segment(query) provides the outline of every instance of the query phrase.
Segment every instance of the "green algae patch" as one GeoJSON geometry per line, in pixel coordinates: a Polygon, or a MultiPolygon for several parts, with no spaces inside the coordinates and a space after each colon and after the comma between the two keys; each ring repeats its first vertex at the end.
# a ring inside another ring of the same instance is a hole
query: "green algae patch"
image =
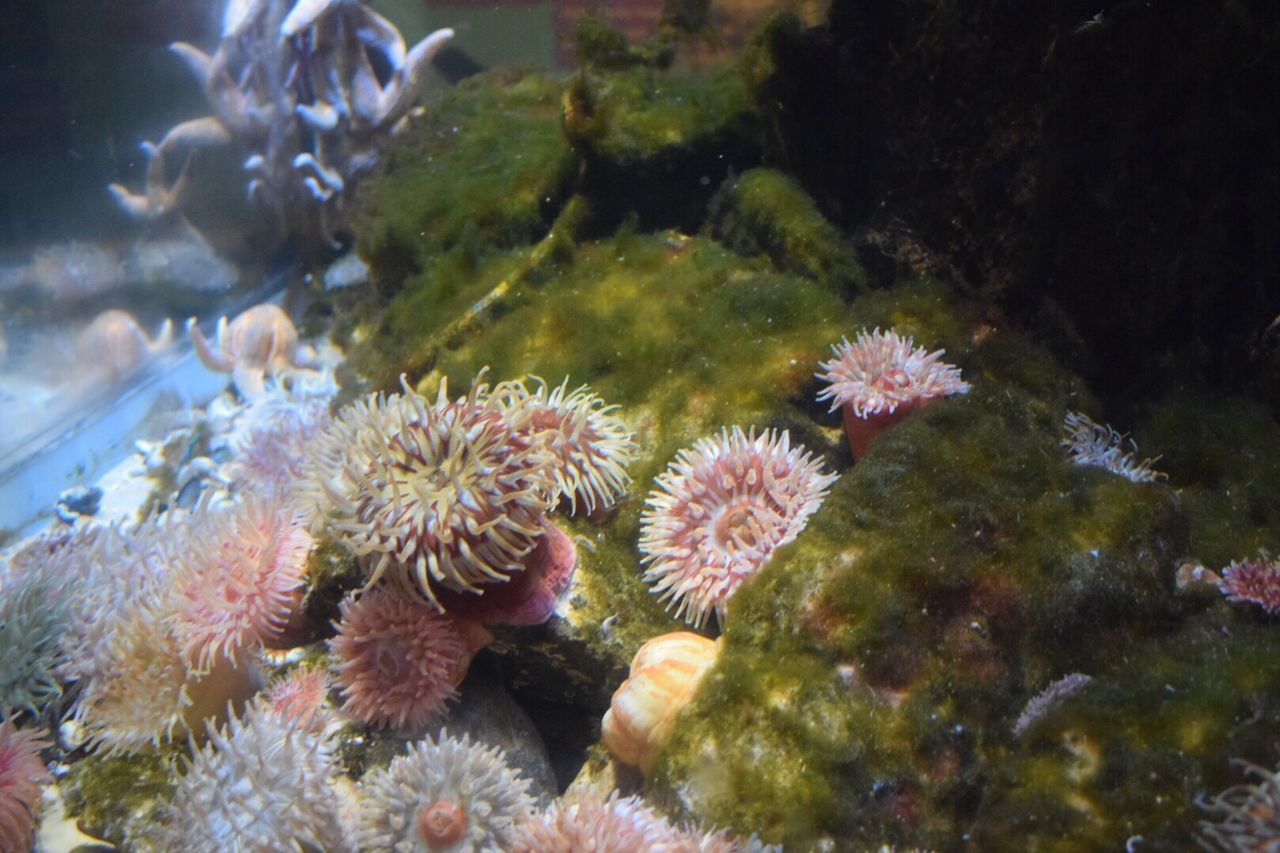
{"type": "Polygon", "coordinates": [[[826,283],[842,292],[856,295],[867,288],[867,276],[853,256],[852,247],[839,232],[821,213],[812,199],[793,178],[775,169],[757,168],[748,171],[726,183],[713,202],[709,225],[711,236],[743,255],[766,255],[776,269],[810,277],[826,283]]]}
{"type": "Polygon", "coordinates": [[[493,72],[465,80],[423,123],[398,136],[378,174],[361,185],[354,221],[360,255],[369,263],[384,292],[395,292],[406,280],[429,269],[437,255],[459,246],[472,255],[531,243],[543,237],[567,197],[577,162],[560,129],[560,82],[532,72],[493,72]]]}
{"type": "Polygon", "coordinates": [[[1189,555],[1217,572],[1231,561],[1255,557],[1260,549],[1280,552],[1280,428],[1265,407],[1242,399],[1181,393],[1155,406],[1137,437],[1142,454],[1159,455],[1156,467],[1168,474],[1170,483],[1179,489],[1190,523],[1189,555]]]}
{"type": "Polygon", "coordinates": [[[1228,613],[1225,605],[1187,621],[1174,633],[1130,646],[1111,668],[1096,671],[1090,683],[1033,724],[999,767],[974,827],[982,849],[1078,850],[1099,848],[1139,835],[1154,849],[1186,849],[1192,846],[1198,821],[1209,816],[1194,807],[1195,801],[1243,780],[1227,758],[1241,758],[1269,767],[1273,762],[1273,733],[1280,720],[1275,687],[1280,671],[1280,635],[1273,624],[1255,624],[1228,613]]]}
{"type": "Polygon", "coordinates": [[[588,154],[622,168],[638,168],[651,161],[670,158],[676,151],[719,143],[731,136],[750,138],[754,129],[753,115],[745,90],[735,69],[725,69],[707,79],[671,73],[661,75],[643,67],[602,75],[580,75],[565,93],[565,131],[570,140],[588,154]]]}
{"type": "Polygon", "coordinates": [[[153,821],[159,806],[170,798],[174,788],[174,774],[179,755],[185,754],[185,749],[177,746],[160,751],[111,756],[95,755],[70,764],[67,775],[59,784],[69,811],[87,834],[109,841],[122,849],[128,849],[139,840],[133,837],[135,830],[153,821]]]}
{"type": "Polygon", "coordinates": [[[579,548],[579,568],[571,590],[566,635],[587,644],[599,658],[610,660],[620,667],[626,667],[639,646],[652,637],[673,630],[674,623],[657,597],[650,594],[640,569],[639,554],[634,545],[638,534],[638,520],[643,496],[637,493],[627,498],[604,526],[581,520],[571,522],[579,548]]]}
{"type": "Polygon", "coordinates": [[[672,232],[651,235],[625,234],[581,247],[568,262],[548,271],[542,281],[514,286],[483,328],[441,351],[433,369],[454,387],[465,388],[485,365],[495,380],[536,374],[555,384],[568,375],[571,385],[585,381],[607,402],[621,406],[621,417],[638,430],[645,460],[631,473],[643,483],[681,447],[725,424],[777,426],[799,420],[788,403],[803,394],[823,347],[837,336],[837,318],[845,309],[837,298],[813,282],[775,273],[764,264],[743,259],[711,241],[672,232]]]}
{"type": "Polygon", "coordinates": [[[595,203],[601,226],[610,228],[635,216],[648,228],[672,226],[695,231],[704,219],[707,203],[727,175],[759,164],[761,134],[758,117],[735,67],[729,66],[707,76],[692,76],[644,67],[632,67],[606,73],[584,71],[571,80],[563,95],[564,133],[584,164],[579,189],[595,203]]]}

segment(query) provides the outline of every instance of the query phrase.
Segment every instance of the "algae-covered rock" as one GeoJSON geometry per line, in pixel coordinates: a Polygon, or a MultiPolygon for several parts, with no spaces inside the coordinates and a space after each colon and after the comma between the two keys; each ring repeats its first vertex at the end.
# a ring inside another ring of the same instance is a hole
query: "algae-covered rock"
{"type": "Polygon", "coordinates": [[[1145,448],[1161,455],[1158,465],[1178,484],[1191,521],[1189,556],[1216,570],[1233,560],[1255,556],[1259,549],[1280,551],[1280,426],[1264,406],[1242,398],[1184,391],[1154,406],[1150,417],[1137,436],[1145,448]]]}
{"type": "Polygon", "coordinates": [[[127,849],[155,818],[158,809],[173,794],[175,769],[181,764],[180,750],[163,750],[129,755],[93,755],[71,764],[69,774],[59,783],[70,813],[75,814],[82,831],[127,849]]]}
{"type": "Polygon", "coordinates": [[[1061,851],[1113,847],[1139,835],[1149,849],[1191,849],[1197,820],[1209,818],[1193,804],[1243,779],[1227,758],[1248,755],[1270,761],[1280,710],[1275,700],[1276,658],[1280,651],[1280,631],[1222,603],[1186,622],[1174,634],[1127,646],[1112,666],[1038,722],[992,766],[993,773],[974,825],[974,840],[984,849],[1030,849],[1061,851]]]}
{"type": "MultiPolygon", "coordinates": [[[[954,845],[979,822],[986,849],[1022,849],[1029,805],[1018,797],[1038,797],[1047,840],[1058,832],[1115,843],[1147,829],[1188,840],[1199,817],[1186,779],[1221,779],[1225,753],[1258,752],[1259,740],[1229,735],[1241,702],[1262,708],[1274,700],[1278,635],[1252,629],[1211,640],[1191,606],[1172,595],[1175,560],[1186,554],[1198,507],[1187,517],[1175,484],[1135,484],[1105,471],[1070,465],[1059,442],[1062,411],[1078,404],[1079,384],[1019,339],[996,333],[974,346],[941,334],[974,390],[930,408],[876,439],[867,458],[846,472],[800,539],[782,552],[731,601],[723,652],[649,778],[649,793],[674,809],[787,843],[873,845],[885,840],[954,845]],[[1091,748],[1079,743],[1036,752],[1037,772],[1057,780],[1038,789],[1009,767],[1010,755],[1028,748],[1011,734],[1022,707],[1042,688],[1072,671],[1094,676],[1084,693],[1108,737],[1092,761],[1103,762],[1090,797],[1123,789],[1125,808],[1108,807],[1101,818],[1082,805],[1074,767],[1091,748]],[[1158,817],[1137,802],[1144,796],[1163,803],[1158,817]],[[1151,724],[1152,703],[1165,698],[1160,725],[1151,724]],[[1007,798],[1020,804],[983,811],[984,803],[1007,798]]],[[[887,323],[891,296],[880,295],[851,307],[860,320],[887,323]]]]}
{"type": "Polygon", "coordinates": [[[360,256],[369,262],[382,290],[390,293],[431,267],[437,255],[456,248],[476,255],[533,242],[544,235],[567,196],[576,161],[560,128],[560,83],[544,75],[509,71],[482,75],[465,80],[422,124],[400,135],[386,158],[381,173],[362,185],[355,220],[360,256]]]}
{"type": "Polygon", "coordinates": [[[823,217],[810,196],[788,175],[775,169],[759,168],[750,170],[726,183],[713,205],[714,211],[709,223],[712,236],[744,255],[764,254],[780,269],[826,281],[846,292],[856,293],[867,287],[866,275],[853,256],[852,247],[832,224],[823,217]]]}
{"type": "Polygon", "coordinates": [[[602,221],[616,223],[634,215],[647,227],[677,226],[692,231],[702,219],[708,199],[731,172],[757,165],[760,155],[758,116],[736,67],[728,67],[706,77],[695,77],[639,66],[602,74],[584,71],[570,82],[563,96],[564,132],[584,161],[582,189],[594,201],[602,221]]]}
{"type": "MultiPolygon", "coordinates": [[[[590,386],[638,436],[631,491],[610,512],[554,520],[575,538],[580,566],[554,620],[539,628],[503,630],[490,653],[519,701],[548,704],[535,719],[572,719],[576,734],[600,711],[641,642],[681,627],[645,585],[638,542],[645,494],[679,450],[727,425],[783,429],[842,475],[804,532],[736,593],[725,620],[723,650],[644,783],[647,796],[674,816],[705,821],[795,847],[877,848],[881,843],[993,849],[1117,847],[1138,834],[1175,849],[1195,836],[1198,794],[1230,785],[1228,755],[1272,764],[1266,740],[1280,688],[1276,633],[1258,608],[1226,603],[1210,585],[1189,596],[1175,590],[1177,565],[1195,558],[1214,568],[1280,542],[1280,441],[1262,409],[1184,397],[1126,408],[1144,455],[1159,456],[1168,480],[1137,484],[1101,469],[1075,466],[1061,443],[1064,415],[1077,410],[1107,420],[1091,390],[989,305],[962,304],[939,282],[866,274],[838,228],[872,204],[865,164],[848,158],[872,144],[852,117],[825,135],[812,74],[837,59],[835,46],[808,52],[816,35],[786,15],[768,22],[736,65],[706,79],[685,77],[602,31],[590,30],[594,60],[559,88],[542,77],[490,77],[461,90],[401,154],[369,197],[361,239],[389,298],[355,325],[350,366],[375,389],[392,390],[400,377],[429,395],[445,380],[456,395],[488,367],[487,382],[532,376],[590,386]],[[971,393],[936,402],[876,438],[853,466],[834,414],[816,402],[816,369],[834,341],[876,327],[893,329],[961,367],[971,393]],[[530,127],[545,174],[526,172],[502,140],[515,137],[530,127]],[[520,175],[547,196],[524,195],[508,217],[502,185],[520,175]],[[403,176],[459,181],[424,202],[403,176]],[[481,143],[449,137],[450,114],[481,127],[481,143]],[[838,199],[815,182],[815,169],[831,169],[838,199]],[[493,145],[495,182],[482,166],[484,145],[493,145]],[[464,184],[465,164],[476,170],[478,191],[464,184]]],[[[609,780],[598,747],[587,776],[609,780]]]]}

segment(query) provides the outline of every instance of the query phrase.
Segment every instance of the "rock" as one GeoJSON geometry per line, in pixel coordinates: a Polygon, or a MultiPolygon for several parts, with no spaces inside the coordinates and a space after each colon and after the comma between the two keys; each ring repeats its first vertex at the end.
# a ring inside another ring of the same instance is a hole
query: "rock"
{"type": "Polygon", "coordinates": [[[132,248],[125,259],[129,278],[151,286],[160,286],[199,291],[223,291],[231,288],[239,279],[239,272],[234,266],[219,257],[205,241],[193,233],[189,236],[139,241],[132,248]]]}
{"type": "Polygon", "coordinates": [[[349,251],[329,266],[323,276],[323,283],[326,290],[340,289],[362,285],[369,279],[369,268],[355,251],[349,251]]]}
{"type": "Polygon", "coordinates": [[[56,512],[60,519],[69,523],[74,523],[76,516],[93,516],[98,512],[103,495],[102,489],[80,485],[65,490],[58,496],[56,512]]]}

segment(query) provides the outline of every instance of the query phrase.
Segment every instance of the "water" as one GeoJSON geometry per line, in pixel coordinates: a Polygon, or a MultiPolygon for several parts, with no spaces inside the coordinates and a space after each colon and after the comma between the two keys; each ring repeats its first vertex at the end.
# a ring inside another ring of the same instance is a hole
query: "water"
{"type": "Polygon", "coordinates": [[[1144,5],[754,2],[19,0],[0,16],[0,717],[0,849],[63,850],[96,838],[122,849],[462,849],[693,849],[1243,849],[1275,839],[1280,473],[1275,92],[1280,42],[1270,8],[1144,5]]]}

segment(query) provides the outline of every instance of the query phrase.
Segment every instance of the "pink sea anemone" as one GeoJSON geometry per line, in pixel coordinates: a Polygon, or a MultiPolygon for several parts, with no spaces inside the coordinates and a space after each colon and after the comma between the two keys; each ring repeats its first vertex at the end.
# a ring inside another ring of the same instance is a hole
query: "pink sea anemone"
{"type": "Polygon", "coordinates": [[[407,753],[394,759],[388,767],[372,771],[360,782],[360,805],[356,820],[355,844],[361,849],[402,851],[406,853],[433,851],[510,850],[517,837],[516,830],[530,818],[533,802],[527,792],[529,781],[508,766],[497,749],[472,742],[466,735],[460,740],[442,733],[438,741],[427,739],[412,745],[407,753]]]}
{"type": "Polygon", "coordinates": [[[816,375],[829,384],[818,396],[819,401],[832,400],[831,409],[842,408],[846,434],[855,460],[864,457],[872,438],[920,407],[940,397],[967,393],[971,385],[961,380],[959,369],[940,360],[944,350],[929,352],[913,345],[911,337],[904,338],[894,331],[882,332],[877,328],[873,332],[861,331],[852,344],[846,338],[833,347],[833,359],[819,364],[822,372],[816,375]]]}
{"type": "Polygon", "coordinates": [[[303,729],[317,733],[324,728],[328,690],[330,686],[330,678],[325,670],[317,668],[298,668],[270,686],[267,695],[267,704],[282,720],[295,723],[303,729]]]}
{"type": "Polygon", "coordinates": [[[404,395],[374,396],[345,408],[328,428],[308,469],[317,508],[340,539],[354,553],[371,561],[370,585],[387,575],[440,608],[435,592],[440,588],[477,594],[518,574],[544,532],[541,523],[554,487],[549,468],[551,454],[526,439],[503,407],[478,380],[467,396],[450,402],[444,382],[432,403],[404,386],[404,395]]]}
{"type": "Polygon", "coordinates": [[[561,597],[570,584],[577,565],[577,549],[572,539],[558,527],[545,518],[542,522],[545,532],[530,555],[525,558],[525,570],[508,583],[487,587],[485,593],[479,596],[442,591],[439,599],[448,612],[487,625],[535,625],[544,623],[551,617],[561,597]]]}
{"type": "Polygon", "coordinates": [[[1269,614],[1274,615],[1280,612],[1280,560],[1272,560],[1264,553],[1255,558],[1232,562],[1222,570],[1218,589],[1232,602],[1257,604],[1269,614]]]}
{"type": "Polygon", "coordinates": [[[819,462],[800,446],[791,447],[788,433],[766,430],[759,435],[737,427],[698,441],[689,449],[681,450],[667,471],[658,476],[641,519],[640,549],[647,567],[645,577],[655,594],[676,607],[676,616],[701,627],[714,607],[723,625],[727,601],[744,581],[756,574],[778,547],[794,540],[821,503],[836,476],[824,473],[819,462]]]}
{"type": "Polygon", "coordinates": [[[200,669],[209,669],[221,657],[234,663],[243,651],[278,639],[297,606],[312,540],[299,514],[289,506],[249,494],[237,505],[205,509],[198,515],[189,545],[174,567],[175,627],[189,660],[200,669]]]}
{"type": "Polygon", "coordinates": [[[675,826],[651,808],[638,796],[619,797],[615,794],[604,800],[588,795],[566,798],[556,802],[522,827],[519,840],[513,849],[518,853],[538,853],[598,850],[613,853],[647,853],[654,850],[672,850],[684,834],[675,826]]]}
{"type": "Polygon", "coordinates": [[[61,677],[80,683],[74,713],[93,747],[125,752],[145,748],[189,731],[202,729],[202,719],[225,714],[229,702],[237,707],[259,686],[257,670],[250,663],[233,668],[224,656],[206,670],[191,666],[176,628],[173,576],[190,546],[189,528],[152,519],[131,528],[103,527],[72,541],[55,553],[72,591],[69,609],[71,617],[61,642],[66,656],[58,671],[61,677]]]}
{"type": "Polygon", "coordinates": [[[548,451],[552,459],[550,470],[558,498],[569,501],[571,513],[577,514],[580,505],[587,515],[609,507],[628,489],[630,481],[626,468],[635,456],[636,446],[633,435],[614,414],[618,407],[606,404],[585,385],[569,391],[567,377],[558,387],[550,388],[541,378],[531,393],[522,382],[505,382],[496,388],[495,393],[508,409],[510,419],[532,443],[548,451]]]}
{"type": "Polygon", "coordinates": [[[345,701],[342,709],[366,724],[414,731],[442,712],[467,671],[472,656],[492,638],[477,625],[442,614],[431,606],[392,587],[380,587],[343,601],[337,635],[329,644],[341,660],[338,677],[345,701]]]}
{"type": "Polygon", "coordinates": [[[35,813],[39,800],[39,785],[53,780],[40,757],[40,751],[50,745],[43,737],[44,732],[18,729],[14,724],[12,716],[0,721],[0,849],[11,851],[30,850],[35,822],[35,813]]]}

